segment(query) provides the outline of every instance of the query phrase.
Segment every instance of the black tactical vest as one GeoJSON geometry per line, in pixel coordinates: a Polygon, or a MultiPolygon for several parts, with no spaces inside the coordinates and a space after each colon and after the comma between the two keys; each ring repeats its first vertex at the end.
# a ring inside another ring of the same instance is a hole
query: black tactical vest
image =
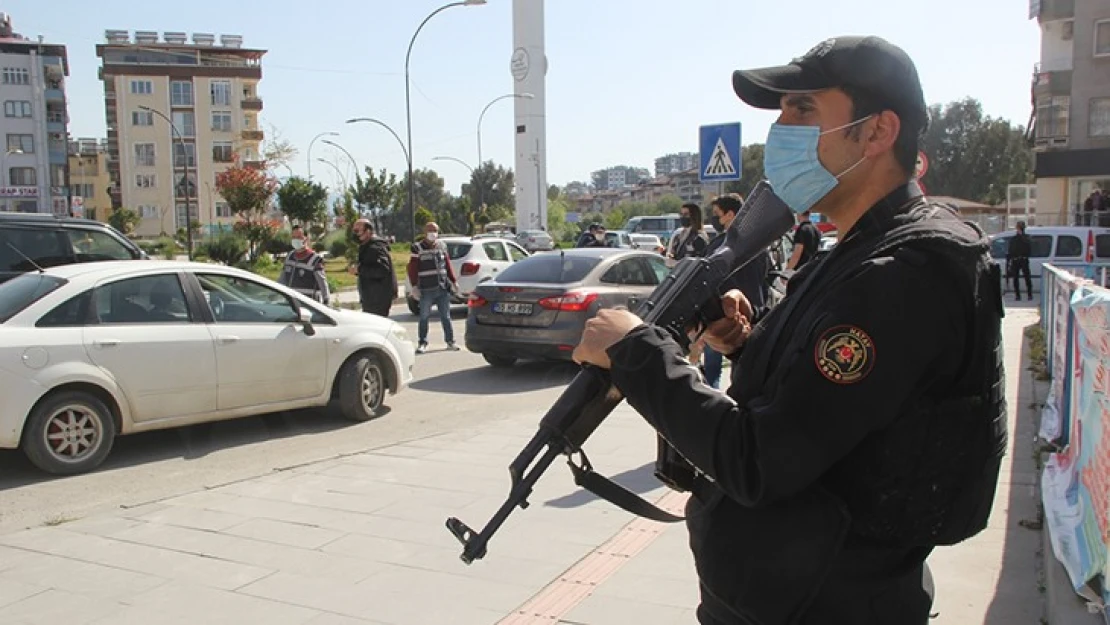
{"type": "MultiPolygon", "coordinates": [[[[896,255],[911,262],[929,262],[945,273],[966,294],[968,354],[949,392],[925,394],[910,403],[890,426],[871,435],[820,479],[820,486],[843,501],[850,516],[849,541],[892,547],[956,544],[976,534],[986,527],[1007,442],[1007,426],[1001,336],[1001,289],[984,241],[980,251],[959,242],[969,226],[946,207],[929,205],[919,197],[898,225],[835,260],[835,267],[813,267],[805,278],[817,283],[793,290],[800,298],[775,325],[785,324],[785,328],[771,341],[785,346],[765,345],[758,355],[745,353],[738,364],[744,376],[765,381],[772,388],[784,372],[771,369],[771,354],[788,354],[805,347],[806,329],[815,323],[823,307],[810,305],[834,289],[868,258],[896,255]]],[[[906,328],[906,332],[922,332],[927,341],[927,328],[906,328]]],[[[763,385],[744,385],[757,391],[763,385]]],[[[751,398],[739,397],[741,406],[751,398]]]]}
{"type": "Polygon", "coordinates": [[[418,256],[417,272],[418,276],[418,287],[422,290],[429,290],[437,288],[447,288],[449,280],[446,267],[448,260],[446,247],[438,241],[429,248],[421,242],[415,243],[412,246],[412,253],[418,256]]]}

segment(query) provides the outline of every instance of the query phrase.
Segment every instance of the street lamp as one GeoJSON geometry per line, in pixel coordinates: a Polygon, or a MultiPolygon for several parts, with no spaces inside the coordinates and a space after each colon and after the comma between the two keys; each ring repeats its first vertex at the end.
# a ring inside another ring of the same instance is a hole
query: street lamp
{"type": "MultiPolygon", "coordinates": [[[[370,123],[380,126],[387,130],[397,141],[404,155],[409,172],[412,172],[412,162],[408,151],[403,140],[399,136],[390,126],[377,119],[364,117],[362,118],[353,118],[346,121],[348,124],[361,122],[370,123]]],[[[410,226],[412,229],[413,238],[415,241],[415,224],[413,209],[413,197],[411,194],[412,187],[410,187],[409,204],[410,226]]],[[[410,182],[412,177],[410,173],[410,182]]],[[[379,230],[381,225],[379,222],[379,230]]]]}
{"type": "Polygon", "coordinates": [[[310,181],[312,179],[311,168],[312,157],[311,156],[311,152],[314,142],[324,136],[339,136],[339,133],[333,132],[324,132],[315,136],[310,142],[307,153],[308,163],[308,177],[310,181]]]}
{"type": "Polygon", "coordinates": [[[347,180],[344,173],[340,171],[338,167],[334,163],[323,158],[317,158],[316,160],[320,162],[324,163],[328,165],[334,169],[338,175],[344,187],[343,191],[346,193],[348,185],[347,180]]]}
{"type": "MultiPolygon", "coordinates": [[[[184,176],[183,186],[185,195],[185,213],[187,244],[187,257],[191,262],[193,259],[193,241],[191,211],[191,201],[189,191],[189,174],[188,153],[185,147],[186,144],[183,136],[170,118],[160,111],[140,104],[138,108],[156,115],[165,120],[170,126],[172,130],[177,136],[182,148],[184,176]]],[[[176,213],[176,198],[172,197],[175,207],[175,215],[176,213]]]]}
{"type": "Polygon", "coordinates": [[[355,160],[347,150],[337,143],[336,143],[326,139],[320,141],[325,144],[330,145],[342,151],[346,156],[354,169],[357,177],[358,171],[357,164],[355,160]]]}
{"type": "Polygon", "coordinates": [[[496,98],[489,102],[482,111],[479,117],[477,127],[478,162],[479,168],[483,165],[482,154],[482,150],[481,129],[484,116],[490,107],[498,101],[510,98],[533,99],[534,95],[530,93],[524,93],[520,94],[507,94],[496,98]]]}
{"type": "Polygon", "coordinates": [[[471,172],[472,176],[475,174],[475,170],[472,166],[458,158],[443,156],[437,156],[430,159],[434,161],[439,160],[447,160],[455,162],[464,166],[471,172]]]}
{"type": "Polygon", "coordinates": [[[478,6],[486,4],[486,0],[464,0],[446,4],[435,10],[422,21],[411,38],[405,58],[405,83],[406,117],[408,156],[408,176],[409,222],[412,242],[416,242],[415,212],[415,189],[413,172],[412,149],[411,106],[409,68],[412,49],[418,35],[426,23],[437,14],[449,8],[461,6],[478,6]]]}

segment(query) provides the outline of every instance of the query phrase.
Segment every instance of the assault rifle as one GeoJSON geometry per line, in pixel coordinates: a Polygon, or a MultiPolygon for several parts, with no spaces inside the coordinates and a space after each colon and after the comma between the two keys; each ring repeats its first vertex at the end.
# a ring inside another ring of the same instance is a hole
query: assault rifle
{"type": "MultiPolygon", "coordinates": [[[[516,507],[526,508],[533,486],[558,456],[566,454],[577,483],[631,512],[659,520],[678,520],[626,490],[593,472],[581,446],[623,398],[605,370],[585,365],[541,420],[538,431],[509,467],[512,487],[508,498],[480,532],[475,532],[458,518],[448,518],[446,526],[464,546],[461,559],[468,564],[485,556],[488,542],[516,507]]],[[[794,225],[794,215],[764,180],[757,185],[725,234],[726,240],[709,258],[683,258],[635,313],[646,322],[667,329],[685,350],[689,345],[688,331],[702,329],[723,316],[720,303],[721,289],[727,278],[764,252],[794,225]]],[[[671,486],[670,479],[657,471],[655,475],[671,486]]]]}

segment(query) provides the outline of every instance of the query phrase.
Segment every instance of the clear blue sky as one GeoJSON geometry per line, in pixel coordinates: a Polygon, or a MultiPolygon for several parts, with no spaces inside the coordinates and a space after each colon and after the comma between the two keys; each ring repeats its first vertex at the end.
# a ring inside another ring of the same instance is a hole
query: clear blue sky
{"type": "MultiPolygon", "coordinates": [[[[1026,0],[936,0],[910,3],[898,0],[743,2],[736,0],[546,0],[548,179],[555,184],[588,179],[591,171],[619,163],[653,168],[653,159],[668,152],[696,150],[699,124],[742,121],[745,144],[762,142],[774,115],[745,107],[731,91],[730,75],[733,69],[784,63],[829,36],[876,33],[905,48],[917,63],[928,102],[947,102],[969,96],[981,99],[987,114],[1025,125],[1030,114],[1030,76],[1040,53],[1037,21],[1028,20],[1026,0]]],[[[308,141],[320,131],[340,131],[337,140],[363,164],[402,173],[405,161],[394,139],[378,127],[342,123],[355,116],[381,117],[404,137],[404,52],[419,21],[447,0],[273,0],[257,4],[219,0],[193,0],[184,3],[65,0],[7,0],[3,10],[11,14],[17,32],[68,46],[71,74],[68,84],[72,135],[104,136],[103,90],[94,49],[106,28],[242,34],[245,46],[266,49],[260,93],[265,100],[262,122],[275,124],[301,151],[292,169],[305,173],[308,141]]],[[[455,194],[469,175],[461,165],[430,158],[447,155],[476,163],[476,121],[487,101],[514,90],[510,73],[512,0],[490,0],[486,6],[452,8],[434,17],[419,35],[412,56],[414,153],[417,167],[434,167],[455,194]]],[[[490,109],[483,125],[483,157],[513,166],[513,100],[503,100],[490,109]]],[[[343,159],[334,149],[317,142],[312,156],[343,159]]],[[[326,165],[314,163],[313,175],[331,183],[335,176],[326,165]]]]}

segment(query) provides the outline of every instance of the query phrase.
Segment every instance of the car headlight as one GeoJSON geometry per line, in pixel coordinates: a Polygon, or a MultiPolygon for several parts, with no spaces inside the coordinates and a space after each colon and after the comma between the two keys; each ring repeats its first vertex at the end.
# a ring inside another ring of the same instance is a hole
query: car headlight
{"type": "Polygon", "coordinates": [[[393,327],[391,329],[391,333],[398,341],[405,342],[409,340],[408,334],[406,329],[399,324],[394,323],[393,327]]]}

